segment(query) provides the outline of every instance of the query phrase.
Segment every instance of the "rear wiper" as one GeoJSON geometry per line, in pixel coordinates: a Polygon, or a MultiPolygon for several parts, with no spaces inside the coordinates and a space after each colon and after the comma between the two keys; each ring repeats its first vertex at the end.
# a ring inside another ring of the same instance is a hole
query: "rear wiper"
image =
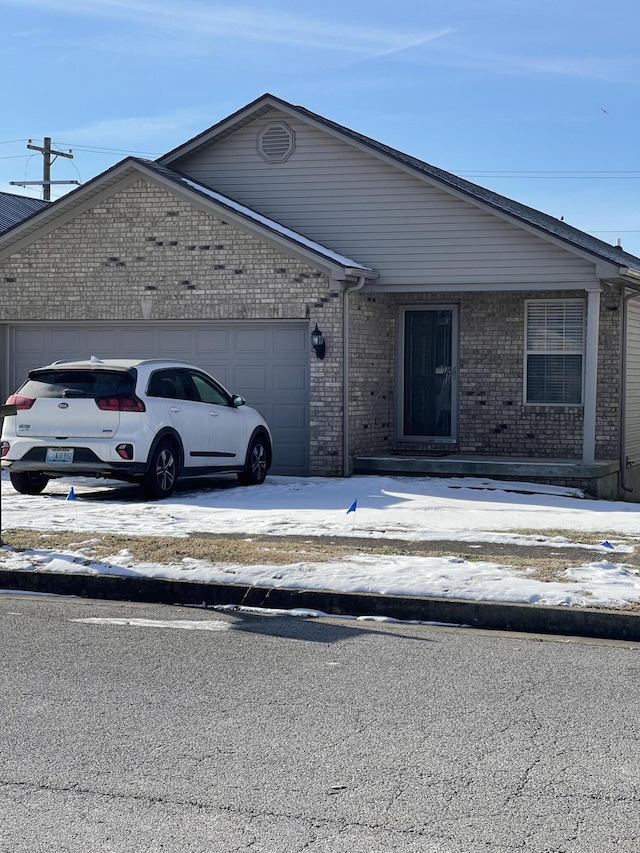
{"type": "Polygon", "coordinates": [[[87,396],[86,393],[80,390],[76,389],[69,388],[65,388],[62,393],[62,398],[78,398],[87,396]]]}

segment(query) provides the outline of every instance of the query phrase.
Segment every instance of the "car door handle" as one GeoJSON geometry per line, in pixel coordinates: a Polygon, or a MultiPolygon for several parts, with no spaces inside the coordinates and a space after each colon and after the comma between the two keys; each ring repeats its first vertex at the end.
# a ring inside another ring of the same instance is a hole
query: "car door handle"
{"type": "Polygon", "coordinates": [[[215,411],[210,411],[209,414],[210,417],[214,418],[219,416],[219,413],[215,411]]]}
{"type": "Polygon", "coordinates": [[[171,406],[170,409],[171,412],[177,413],[181,411],[181,407],[171,406]]]}

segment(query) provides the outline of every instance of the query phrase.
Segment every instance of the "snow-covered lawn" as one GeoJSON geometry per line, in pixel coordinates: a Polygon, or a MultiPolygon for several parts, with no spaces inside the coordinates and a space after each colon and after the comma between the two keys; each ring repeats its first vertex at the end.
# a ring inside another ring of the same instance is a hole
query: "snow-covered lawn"
{"type": "Polygon", "coordinates": [[[77,533],[77,543],[64,553],[45,550],[17,553],[5,547],[0,552],[0,568],[50,571],[120,574],[281,587],[450,597],[483,600],[552,604],[616,606],[640,600],[640,577],[634,568],[608,560],[612,552],[631,553],[634,547],[622,540],[640,539],[640,504],[587,500],[573,489],[468,478],[355,477],[347,479],[269,477],[261,487],[239,488],[233,478],[221,478],[213,487],[182,489],[171,498],[160,502],[143,502],[136,487],[85,479],[52,481],[41,496],[18,495],[2,475],[2,529],[23,527],[35,530],[67,530],[77,533]],[[584,536],[585,565],[567,571],[561,583],[536,581],[528,570],[452,556],[435,558],[354,554],[337,562],[306,562],[302,547],[297,562],[287,566],[216,565],[187,557],[175,565],[135,563],[130,552],[123,551],[97,563],[92,561],[92,535],[111,532],[133,536],[151,535],[181,537],[200,532],[254,535],[351,536],[359,539],[444,540],[465,543],[465,551],[482,542],[554,546],[559,552],[573,541],[548,531],[572,531],[584,536]],[[606,537],[601,544],[586,544],[596,533],[606,537]],[[69,501],[71,486],[75,499],[69,501]]]}

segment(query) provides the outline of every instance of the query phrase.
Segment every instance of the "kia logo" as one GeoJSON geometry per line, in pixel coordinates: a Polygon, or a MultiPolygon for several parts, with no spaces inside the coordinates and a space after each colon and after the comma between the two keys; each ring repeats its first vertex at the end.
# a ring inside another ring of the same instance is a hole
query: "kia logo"
{"type": "Polygon", "coordinates": [[[62,409],[66,409],[70,406],[66,403],[64,402],[62,402],[58,404],[58,407],[62,409]]]}

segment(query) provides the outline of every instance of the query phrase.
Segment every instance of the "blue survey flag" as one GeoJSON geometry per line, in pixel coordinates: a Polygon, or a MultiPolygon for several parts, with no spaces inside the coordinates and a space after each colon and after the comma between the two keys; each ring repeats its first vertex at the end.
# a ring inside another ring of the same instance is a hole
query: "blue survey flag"
{"type": "Polygon", "coordinates": [[[346,512],[346,514],[353,512],[355,513],[357,508],[357,498],[348,509],[346,512]]]}
{"type": "Polygon", "coordinates": [[[71,501],[75,500],[75,493],[73,487],[71,487],[68,494],[66,498],[67,501],[71,501]]]}
{"type": "Polygon", "coordinates": [[[609,549],[614,549],[614,546],[606,540],[600,543],[601,545],[602,546],[609,549]]]}

